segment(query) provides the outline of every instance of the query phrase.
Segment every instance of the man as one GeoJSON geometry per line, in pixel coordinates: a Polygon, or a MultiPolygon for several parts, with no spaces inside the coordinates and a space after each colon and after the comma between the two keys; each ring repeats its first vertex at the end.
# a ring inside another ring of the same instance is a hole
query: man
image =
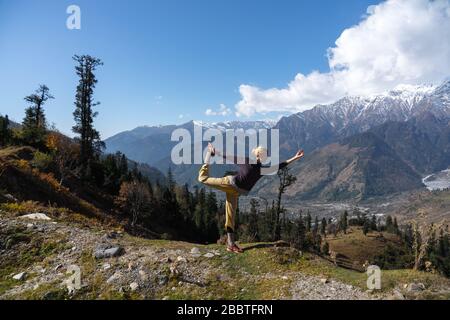
{"type": "MultiPolygon", "coordinates": [[[[267,149],[260,147],[255,148],[252,152],[256,159],[256,163],[251,164],[249,158],[239,159],[233,156],[234,163],[239,163],[239,171],[236,175],[232,175],[221,178],[217,178],[209,177],[209,171],[210,159],[216,155],[220,156],[220,152],[215,150],[211,143],[209,143],[204,165],[200,168],[198,180],[205,185],[216,189],[225,192],[226,196],[226,219],[225,226],[227,233],[227,251],[235,253],[243,253],[242,249],[236,245],[234,236],[235,216],[236,209],[239,196],[248,194],[261,177],[261,170],[263,167],[262,163],[267,159],[267,149]]],[[[291,158],[279,164],[278,169],[282,169],[291,163],[300,159],[304,156],[304,151],[300,150],[291,158]]],[[[224,159],[231,159],[225,155],[222,155],[224,159]]]]}

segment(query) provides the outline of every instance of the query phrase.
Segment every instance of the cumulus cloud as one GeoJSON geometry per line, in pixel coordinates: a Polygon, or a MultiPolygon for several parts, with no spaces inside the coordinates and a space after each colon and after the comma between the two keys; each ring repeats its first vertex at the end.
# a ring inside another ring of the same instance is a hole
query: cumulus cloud
{"type": "Polygon", "coordinates": [[[221,104],[218,110],[207,109],[204,113],[208,116],[226,116],[231,114],[232,112],[232,110],[225,105],[223,104],[221,104]]]}
{"type": "Polygon", "coordinates": [[[274,111],[297,112],[308,109],[317,104],[329,103],[347,95],[367,95],[380,93],[401,84],[409,84],[438,83],[450,75],[450,0],[388,0],[378,5],[370,6],[359,24],[345,30],[336,41],[334,47],[328,49],[328,60],[330,71],[325,74],[315,71],[307,75],[299,74],[284,88],[276,88],[264,89],[244,84],[240,86],[241,101],[235,105],[237,115],[249,115],[274,111]]]}

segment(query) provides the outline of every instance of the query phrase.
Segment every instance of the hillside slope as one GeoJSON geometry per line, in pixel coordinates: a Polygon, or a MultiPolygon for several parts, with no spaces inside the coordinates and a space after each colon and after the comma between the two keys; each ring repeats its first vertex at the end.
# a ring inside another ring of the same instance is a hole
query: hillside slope
{"type": "MultiPolygon", "coordinates": [[[[383,141],[374,134],[368,132],[345,139],[338,143],[331,144],[305,156],[304,160],[294,164],[291,169],[291,173],[297,177],[297,182],[288,189],[287,196],[303,200],[318,200],[335,201],[351,199],[356,200],[362,200],[370,197],[381,196],[422,187],[421,176],[415,172],[383,141]]],[[[266,178],[256,186],[255,192],[260,195],[275,194],[277,190],[277,177],[266,178]]]]}
{"type": "Polygon", "coordinates": [[[92,221],[82,219],[75,222],[54,217],[50,220],[26,220],[4,211],[0,211],[0,248],[2,255],[0,266],[0,299],[325,299],[393,299],[448,298],[450,294],[450,281],[437,275],[405,270],[383,271],[382,291],[368,292],[366,288],[367,276],[363,273],[340,268],[314,255],[302,254],[294,249],[282,247],[276,247],[272,244],[248,244],[244,253],[240,255],[227,253],[222,246],[214,245],[205,246],[186,243],[143,239],[132,237],[116,229],[112,230],[92,221]],[[66,272],[70,265],[79,266],[81,273],[81,288],[70,295],[65,283],[69,276],[66,272]],[[93,254],[109,246],[123,249],[118,256],[110,258],[95,258],[93,254]],[[404,288],[408,283],[418,283],[424,287],[417,291],[404,288]],[[13,276],[25,272],[20,280],[14,280],[13,276]]]}

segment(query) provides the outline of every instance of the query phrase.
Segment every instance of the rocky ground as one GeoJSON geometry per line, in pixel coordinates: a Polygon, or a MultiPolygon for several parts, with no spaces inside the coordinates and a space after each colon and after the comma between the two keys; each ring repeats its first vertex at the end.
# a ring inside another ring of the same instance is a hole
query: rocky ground
{"type": "Polygon", "coordinates": [[[0,299],[325,299],[349,300],[422,298],[430,295],[434,298],[449,298],[450,284],[437,275],[414,274],[400,277],[389,276],[386,281],[389,285],[381,291],[370,292],[365,288],[366,274],[338,268],[318,257],[300,252],[291,248],[276,247],[272,244],[254,244],[244,245],[248,249],[241,255],[230,254],[220,245],[199,245],[180,242],[135,238],[118,230],[110,229],[88,223],[72,223],[44,215],[26,215],[16,216],[2,212],[0,216],[0,299]],[[67,271],[80,269],[80,287],[76,286],[76,275],[67,271]]]}

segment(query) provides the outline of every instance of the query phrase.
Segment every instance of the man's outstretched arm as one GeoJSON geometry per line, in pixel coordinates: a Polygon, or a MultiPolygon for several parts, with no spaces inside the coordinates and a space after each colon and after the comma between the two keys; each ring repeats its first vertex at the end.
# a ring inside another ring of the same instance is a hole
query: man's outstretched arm
{"type": "Polygon", "coordinates": [[[303,150],[299,150],[293,157],[285,161],[286,165],[290,165],[289,164],[296,161],[300,159],[304,156],[304,152],[303,150]]]}
{"type": "Polygon", "coordinates": [[[296,155],[289,159],[283,162],[282,162],[275,166],[271,166],[267,167],[263,166],[264,169],[268,171],[265,172],[270,172],[275,173],[279,170],[283,169],[289,165],[289,164],[294,162],[300,159],[304,156],[304,152],[305,151],[301,150],[297,152],[296,155]]]}

